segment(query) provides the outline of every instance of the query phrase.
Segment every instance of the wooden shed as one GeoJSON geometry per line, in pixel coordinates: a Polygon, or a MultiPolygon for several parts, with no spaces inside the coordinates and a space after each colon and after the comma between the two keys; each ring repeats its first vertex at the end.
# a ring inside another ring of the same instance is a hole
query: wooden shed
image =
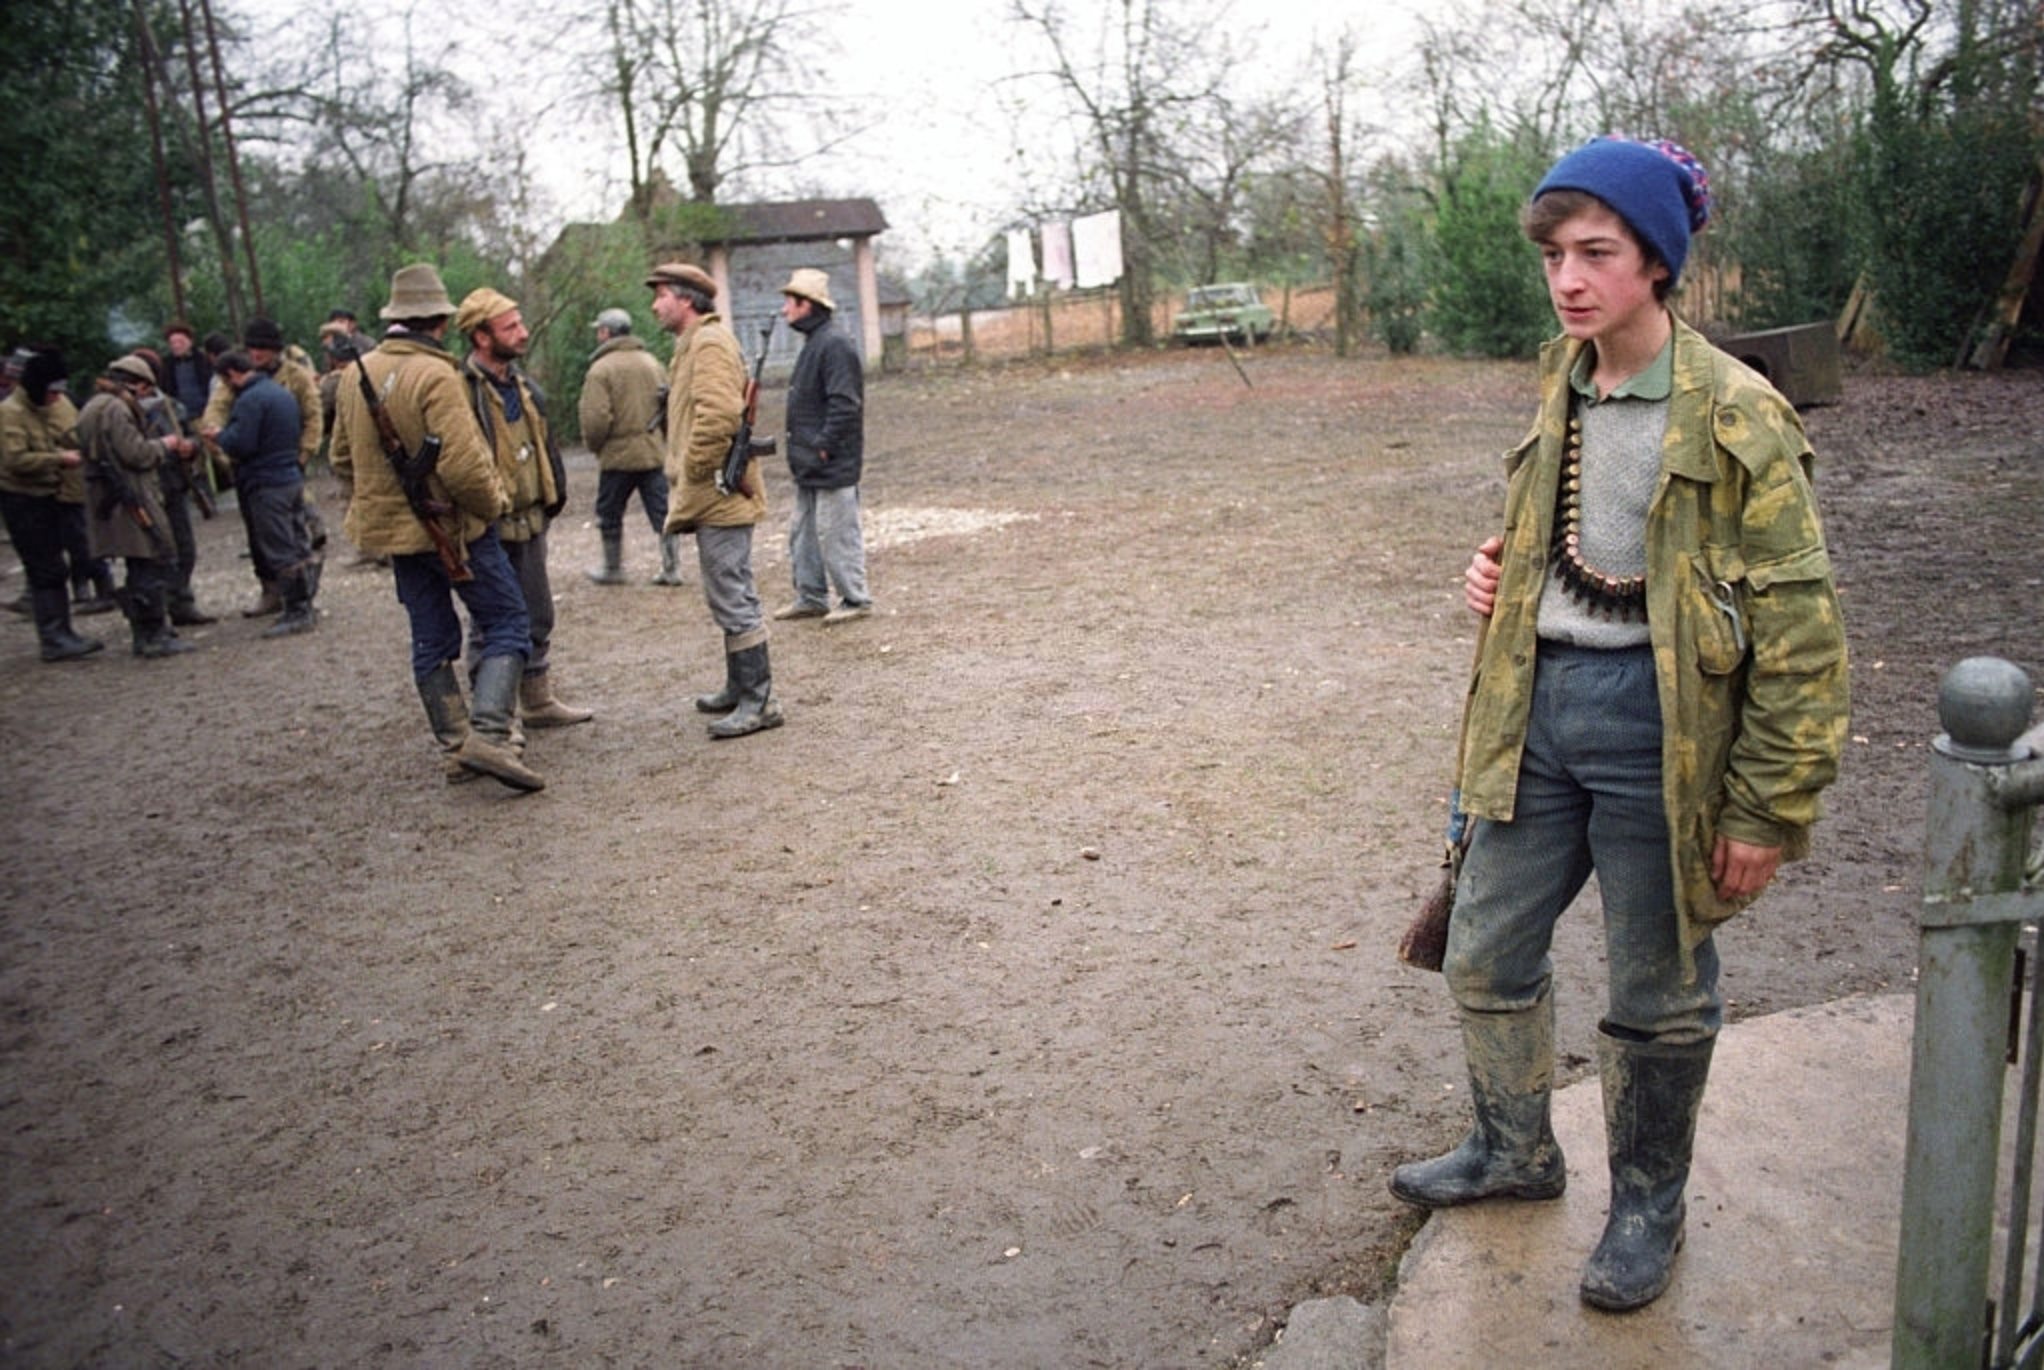
{"type": "MultiPolygon", "coordinates": [[[[763,327],[779,314],[782,299],[779,290],[796,268],[815,267],[828,272],[831,296],[837,306],[833,323],[859,342],[868,366],[879,366],[883,355],[882,307],[874,240],[888,227],[878,204],[869,198],[744,203],[721,206],[733,226],[718,240],[704,242],[705,266],[719,284],[719,309],[751,354],[763,327]]],[[[783,328],[775,331],[768,364],[791,364],[801,338],[783,328]]]]}

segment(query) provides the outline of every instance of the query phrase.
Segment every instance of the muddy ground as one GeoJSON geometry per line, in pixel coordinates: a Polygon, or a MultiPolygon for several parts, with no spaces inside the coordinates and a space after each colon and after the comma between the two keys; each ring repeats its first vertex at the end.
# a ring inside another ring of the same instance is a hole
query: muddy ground
{"type": "MultiPolygon", "coordinates": [[[[720,645],[694,586],[659,590],[644,523],[628,532],[629,589],[591,587],[593,465],[573,462],[574,505],[554,541],[559,688],[599,719],[532,740],[544,794],[443,784],[405,668],[405,627],[386,572],[333,560],[317,634],[274,642],[231,614],[182,659],[40,665],[25,621],[0,621],[0,1359],[11,1365],[1229,1366],[1267,1343],[1292,1303],[1334,1291],[1381,1297],[1413,1221],[1383,1188],[1395,1160],[1451,1142],[1464,1116],[1458,1046],[1441,982],[1395,962],[1393,941],[1433,874],[1460,682],[1472,641],[1458,575],[1502,503],[1496,459],[1530,414],[1530,366],[1267,351],[1249,360],[1253,390],[1211,351],[879,379],[871,386],[867,499],[878,616],[842,627],[778,626],[772,648],[785,729],[712,744],[688,698],[721,681],[720,645]]],[[[1935,379],[1852,375],[1844,403],[1809,414],[1854,653],[1855,738],[1814,855],[1720,939],[1736,1016],[1910,983],[1926,764],[1938,677],[1957,658],[1989,650],[2044,669],[2037,526],[2044,507],[2044,388],[2032,371],[1935,379]]],[[[1597,920],[1578,909],[1561,934],[1559,994],[1567,1076],[1584,1073],[1601,989],[1597,920]]],[[[223,611],[251,598],[235,519],[202,524],[201,598],[223,611]]],[[[784,480],[756,560],[770,603],[785,599],[784,480]]]]}

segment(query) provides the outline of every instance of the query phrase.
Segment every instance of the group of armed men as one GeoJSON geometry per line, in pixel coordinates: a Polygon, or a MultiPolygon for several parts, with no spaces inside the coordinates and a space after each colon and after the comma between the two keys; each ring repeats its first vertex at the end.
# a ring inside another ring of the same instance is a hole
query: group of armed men
{"type": "MultiPolygon", "coordinates": [[[[409,622],[412,672],[449,783],[487,775],[520,792],[545,786],[525,759],[525,730],[584,723],[594,712],[562,702],[549,679],[555,606],[547,568],[547,527],[566,505],[566,473],[540,390],[518,365],[530,339],[517,302],[487,286],[453,304],[435,267],[421,262],[393,275],[380,343],[361,332],[351,312],[337,309],[322,330],[323,377],[269,319],[251,319],[238,348],[216,333],[201,348],[181,320],[165,327],[166,355],[141,347],[108,363],[82,410],[72,405],[63,358],[52,349],[23,349],[8,359],[0,410],[0,513],[27,575],[27,602],[45,662],[84,659],[105,645],[74,630],[70,615],[119,606],[130,621],[135,655],[156,659],[192,650],[177,627],[208,623],[190,588],[196,556],[188,499],[208,514],[212,471],[229,468],[261,597],[243,616],[277,615],[265,638],[312,631],[326,537],[303,476],[323,442],[346,501],[345,532],[363,557],[388,567],[409,622]],[[459,361],[447,346],[450,327],[469,347],[459,361]],[[125,561],[125,583],[112,585],[111,559],[125,561]]],[[[647,276],[653,316],[676,340],[666,372],[620,308],[602,310],[577,417],[600,468],[596,513],[603,560],[587,574],[596,585],[623,585],[623,516],[635,492],[661,546],[656,585],[681,586],[680,538],[694,534],[704,598],[726,648],[724,687],[694,698],[714,739],[742,737],[784,722],[772,689],[767,626],[752,567],[752,533],[768,507],[757,459],[774,445],[749,441],[754,393],[735,336],[716,311],[717,282],[695,264],[669,261],[647,276]]],[[[770,617],[838,624],[871,614],[858,492],[863,466],[863,369],[857,346],[837,328],[827,272],[803,267],[783,286],[781,315],[805,340],[788,385],[786,454],[796,493],[788,536],[794,596],[770,617]]]]}

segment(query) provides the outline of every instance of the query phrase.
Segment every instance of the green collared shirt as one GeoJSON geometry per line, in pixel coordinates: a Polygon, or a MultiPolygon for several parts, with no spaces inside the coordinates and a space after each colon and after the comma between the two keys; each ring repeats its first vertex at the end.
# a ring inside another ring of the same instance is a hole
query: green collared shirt
{"type": "Polygon", "coordinates": [[[1672,331],[1669,340],[1646,368],[1623,381],[1606,396],[1598,396],[1593,379],[1597,357],[1594,347],[1588,346],[1582,348],[1569,375],[1569,384],[1575,393],[1591,404],[1624,398],[1658,401],[1668,400],[1673,388],[1674,340],[1672,331]]]}

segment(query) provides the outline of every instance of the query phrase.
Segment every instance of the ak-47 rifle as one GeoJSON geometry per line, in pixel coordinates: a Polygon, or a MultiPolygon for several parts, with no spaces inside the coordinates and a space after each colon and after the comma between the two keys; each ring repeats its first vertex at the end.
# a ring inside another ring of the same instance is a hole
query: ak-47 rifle
{"type": "MultiPolygon", "coordinates": [[[[146,430],[150,436],[187,439],[187,450],[182,454],[166,453],[166,462],[175,461],[184,484],[182,488],[191,495],[203,519],[211,519],[218,511],[211,487],[196,466],[204,455],[206,448],[203,438],[190,432],[181,405],[168,394],[160,394],[143,407],[146,430]]],[[[165,485],[166,500],[183,497],[173,486],[165,485]]]]}
{"type": "Polygon", "coordinates": [[[443,445],[440,436],[427,434],[416,454],[408,453],[358,351],[353,358],[362,394],[376,426],[381,446],[414,515],[430,536],[450,582],[461,584],[474,579],[460,545],[449,535],[439,518],[454,512],[454,505],[432,497],[427,483],[436,468],[443,445]]]}
{"type": "Polygon", "coordinates": [[[744,391],[744,404],[740,423],[715,481],[716,487],[721,494],[743,493],[749,495],[753,493],[746,483],[746,473],[752,459],[772,455],[778,450],[773,437],[755,441],[753,436],[761,377],[773,329],[771,318],[761,331],[761,341],[752,372],[744,391]]]}

